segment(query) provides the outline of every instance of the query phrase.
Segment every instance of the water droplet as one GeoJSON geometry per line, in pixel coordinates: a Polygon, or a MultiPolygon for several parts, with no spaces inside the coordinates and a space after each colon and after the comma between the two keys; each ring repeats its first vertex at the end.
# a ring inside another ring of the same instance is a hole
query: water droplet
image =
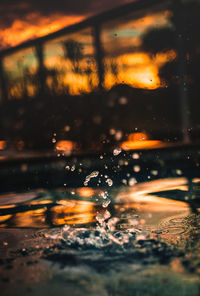
{"type": "Polygon", "coordinates": [[[71,168],[71,171],[75,171],[75,166],[74,164],[71,168]]]}
{"type": "Polygon", "coordinates": [[[182,171],[179,169],[177,169],[176,172],[177,175],[182,175],[182,171]]]}
{"type": "Polygon", "coordinates": [[[120,154],[122,150],[121,148],[115,148],[113,151],[113,155],[116,156],[120,154]]]}
{"type": "Polygon", "coordinates": [[[140,234],[136,236],[136,241],[142,240],[146,240],[146,236],[144,234],[140,234]]]}
{"type": "Polygon", "coordinates": [[[22,172],[26,172],[28,169],[28,165],[26,164],[22,164],[21,166],[21,170],[22,172]]]}
{"type": "Polygon", "coordinates": [[[134,186],[137,182],[135,178],[130,178],[129,181],[129,186],[134,186]]]}
{"type": "Polygon", "coordinates": [[[158,175],[158,171],[156,170],[151,170],[151,174],[155,176],[158,175]]]}
{"type": "Polygon", "coordinates": [[[140,157],[138,153],[133,153],[132,158],[135,159],[139,159],[140,157]]]}
{"type": "Polygon", "coordinates": [[[123,97],[119,98],[119,103],[122,105],[124,105],[128,103],[128,99],[126,97],[123,97]]]}
{"type": "Polygon", "coordinates": [[[106,182],[108,185],[108,186],[112,186],[113,185],[113,181],[111,179],[107,179],[106,182]]]}
{"type": "Polygon", "coordinates": [[[54,138],[52,138],[52,143],[56,143],[56,139],[54,138]]]}
{"type": "Polygon", "coordinates": [[[116,133],[115,129],[110,129],[109,133],[110,131],[110,135],[114,135],[116,133]]]}
{"type": "Polygon", "coordinates": [[[104,208],[107,208],[111,201],[112,200],[109,199],[105,200],[102,204],[103,209],[104,208]]]}
{"type": "Polygon", "coordinates": [[[64,131],[66,132],[70,131],[70,125],[69,127],[68,125],[64,127],[64,131]]]}
{"type": "Polygon", "coordinates": [[[101,225],[104,221],[104,216],[100,214],[99,213],[96,217],[96,219],[101,225]]]}
{"type": "Polygon", "coordinates": [[[93,171],[90,175],[86,176],[84,183],[84,186],[87,186],[89,181],[92,179],[90,178],[94,178],[98,176],[99,174],[99,172],[97,171],[93,171]]]}
{"type": "Polygon", "coordinates": [[[133,166],[134,173],[135,172],[139,172],[140,170],[140,166],[138,165],[137,165],[133,166]]]}
{"type": "Polygon", "coordinates": [[[138,217],[131,217],[128,221],[131,226],[137,226],[139,224],[138,217]]]}
{"type": "Polygon", "coordinates": [[[102,192],[98,195],[104,199],[106,199],[108,196],[108,192],[106,191],[104,192],[102,192]]]}
{"type": "Polygon", "coordinates": [[[99,172],[98,171],[94,171],[90,174],[90,178],[93,178],[98,176],[99,174],[99,172]]]}
{"type": "Polygon", "coordinates": [[[115,138],[118,142],[122,137],[122,132],[121,131],[117,131],[115,134],[115,138]]]}
{"type": "Polygon", "coordinates": [[[115,217],[114,217],[110,219],[109,220],[107,224],[108,228],[110,231],[114,231],[116,227],[117,222],[118,224],[119,218],[115,217]]]}
{"type": "Polygon", "coordinates": [[[127,185],[127,180],[126,179],[122,179],[122,183],[125,185],[127,185]]]}
{"type": "Polygon", "coordinates": [[[70,228],[69,225],[63,225],[65,226],[61,229],[64,231],[70,230],[68,229],[70,228]]]}
{"type": "Polygon", "coordinates": [[[106,220],[110,218],[111,216],[110,212],[107,210],[106,210],[104,214],[104,220],[106,220]]]}

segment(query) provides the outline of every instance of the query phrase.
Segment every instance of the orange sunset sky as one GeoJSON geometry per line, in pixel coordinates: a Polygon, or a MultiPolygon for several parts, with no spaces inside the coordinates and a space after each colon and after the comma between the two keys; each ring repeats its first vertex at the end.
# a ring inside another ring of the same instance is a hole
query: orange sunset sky
{"type": "Polygon", "coordinates": [[[71,1],[67,0],[59,0],[55,1],[51,0],[31,0],[27,1],[21,0],[1,0],[0,9],[0,13],[1,17],[0,22],[0,49],[2,49],[16,45],[27,40],[46,35],[52,32],[54,32],[64,27],[78,22],[90,16],[112,8],[128,2],[132,2],[132,0],[103,0],[99,1],[89,0],[75,0],[71,1]]]}

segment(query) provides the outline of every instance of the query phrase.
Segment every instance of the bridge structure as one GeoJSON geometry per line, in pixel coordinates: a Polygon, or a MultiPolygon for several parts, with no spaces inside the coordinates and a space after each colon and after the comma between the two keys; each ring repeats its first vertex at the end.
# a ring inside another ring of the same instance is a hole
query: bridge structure
{"type": "MultiPolygon", "coordinates": [[[[192,126],[190,122],[189,99],[187,71],[185,57],[190,55],[187,51],[187,37],[185,32],[184,19],[187,10],[184,6],[186,1],[177,0],[177,1],[140,0],[116,8],[85,20],[81,22],[64,28],[58,31],[45,36],[24,42],[16,46],[0,51],[0,104],[4,105],[9,101],[21,99],[35,99],[50,96],[54,97],[63,95],[74,96],[103,91],[109,92],[114,86],[123,84],[133,88],[148,92],[153,96],[161,90],[170,89],[171,91],[167,96],[166,102],[173,108],[173,101],[177,101],[177,111],[180,118],[180,129],[185,142],[189,142],[188,130],[192,126]],[[174,91],[174,99],[171,98],[174,91]],[[175,84],[172,80],[176,80],[175,84]]],[[[122,98],[119,104],[126,105],[126,99],[122,98]]],[[[138,105],[140,100],[138,96],[138,105]]],[[[110,104],[114,103],[110,100],[110,104]]]]}

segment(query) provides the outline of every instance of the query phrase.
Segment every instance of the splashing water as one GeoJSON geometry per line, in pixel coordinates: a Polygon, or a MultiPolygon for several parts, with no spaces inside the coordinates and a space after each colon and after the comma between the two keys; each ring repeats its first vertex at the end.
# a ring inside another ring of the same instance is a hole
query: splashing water
{"type": "Polygon", "coordinates": [[[112,202],[110,201],[112,200],[108,199],[106,200],[102,203],[102,207],[105,208],[109,207],[107,206],[112,202]]]}
{"type": "Polygon", "coordinates": [[[84,186],[88,186],[89,181],[93,178],[96,178],[99,174],[99,172],[97,171],[93,171],[90,175],[86,176],[84,183],[84,186]]]}
{"type": "Polygon", "coordinates": [[[108,192],[106,191],[104,191],[102,192],[98,195],[104,199],[106,199],[108,196],[108,192]]]}
{"type": "Polygon", "coordinates": [[[109,184],[107,185],[111,187],[113,185],[113,181],[109,178],[106,180],[106,183],[109,184]]]}

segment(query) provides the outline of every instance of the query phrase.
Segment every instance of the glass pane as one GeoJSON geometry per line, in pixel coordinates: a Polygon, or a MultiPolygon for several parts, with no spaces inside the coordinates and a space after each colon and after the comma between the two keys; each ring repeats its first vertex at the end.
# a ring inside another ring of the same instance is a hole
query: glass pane
{"type": "Polygon", "coordinates": [[[9,55],[5,57],[3,62],[6,79],[7,80],[8,96],[9,99],[14,98],[19,98],[28,96],[32,97],[36,94],[37,90],[37,74],[38,64],[34,48],[26,48],[28,49],[21,50],[14,54],[9,55]]]}
{"type": "Polygon", "coordinates": [[[190,121],[189,132],[193,139],[193,140],[197,140],[199,136],[200,125],[199,106],[200,80],[199,67],[200,69],[200,36],[199,32],[200,24],[200,1],[184,1],[184,3],[180,20],[181,22],[182,31],[184,46],[185,46],[183,54],[184,58],[183,59],[185,71],[186,73],[184,83],[184,91],[187,93],[189,105],[189,109],[190,121]]]}
{"type": "MultiPolygon", "coordinates": [[[[159,68],[168,61],[175,58],[175,53],[173,48],[164,54],[161,52],[154,52],[155,56],[152,55],[152,49],[146,47],[150,44],[145,44],[146,38],[148,42],[147,34],[158,33],[160,29],[160,35],[162,34],[164,29],[173,27],[171,20],[172,12],[167,6],[166,8],[143,11],[138,13],[131,13],[127,16],[107,23],[102,27],[102,33],[101,37],[103,45],[105,56],[104,62],[106,70],[105,81],[105,86],[107,89],[111,87],[116,83],[127,83],[132,86],[135,87],[147,89],[155,89],[161,86],[161,80],[159,76],[159,68]]],[[[152,47],[156,47],[156,44],[151,44],[152,47]]],[[[161,38],[165,38],[164,34],[161,38]]]]}
{"type": "Polygon", "coordinates": [[[174,14],[173,8],[170,2],[165,2],[150,8],[131,12],[127,15],[108,22],[102,25],[101,38],[104,54],[104,66],[105,70],[104,81],[104,85],[105,89],[110,90],[110,96],[108,104],[117,110],[113,116],[113,121],[110,122],[111,128],[118,129],[123,129],[123,134],[128,134],[140,131],[146,133],[151,137],[164,140],[177,140],[181,133],[181,119],[179,102],[178,83],[174,83],[174,76],[171,71],[177,58],[175,31],[174,14]],[[121,105],[118,110],[117,105],[121,105]]]}
{"type": "Polygon", "coordinates": [[[44,63],[47,70],[47,84],[48,88],[51,92],[60,93],[68,93],[72,95],[75,95],[86,92],[85,93],[89,92],[93,90],[98,86],[98,82],[97,67],[95,59],[95,51],[93,45],[93,39],[91,27],[90,28],[71,34],[63,36],[57,39],[46,43],[44,47],[44,63]]]}

